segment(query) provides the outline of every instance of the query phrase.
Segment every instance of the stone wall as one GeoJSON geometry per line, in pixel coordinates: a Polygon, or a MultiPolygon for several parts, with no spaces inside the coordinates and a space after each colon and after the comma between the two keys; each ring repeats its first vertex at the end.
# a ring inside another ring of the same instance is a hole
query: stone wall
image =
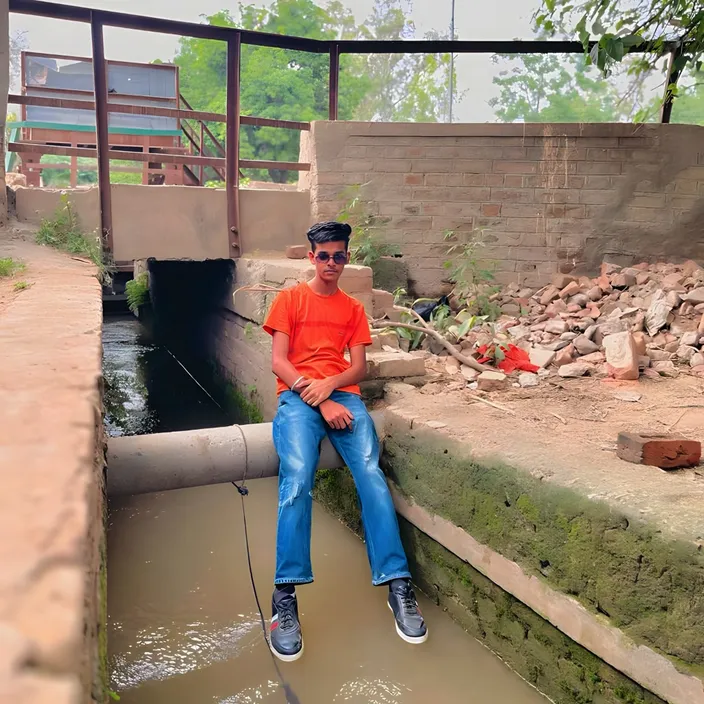
{"type": "Polygon", "coordinates": [[[51,702],[55,704],[84,704],[106,700],[106,575],[103,515],[105,458],[101,390],[101,290],[94,267],[28,241],[33,233],[0,229],[0,257],[13,257],[26,268],[12,280],[0,278],[0,517],[0,702],[51,702]]]}
{"type": "Polygon", "coordinates": [[[363,191],[373,210],[383,220],[386,239],[399,244],[409,267],[411,283],[416,294],[434,295],[440,292],[447,255],[446,231],[454,231],[458,242],[483,230],[482,259],[492,263],[498,282],[541,285],[554,273],[593,270],[605,257],[618,263],[633,263],[633,259],[704,259],[704,127],[677,125],[583,124],[578,125],[534,124],[436,124],[315,122],[310,132],[302,133],[301,158],[311,162],[311,172],[302,174],[299,186],[310,189],[312,220],[335,219],[343,205],[342,190],[349,186],[367,184],[363,191]]]}

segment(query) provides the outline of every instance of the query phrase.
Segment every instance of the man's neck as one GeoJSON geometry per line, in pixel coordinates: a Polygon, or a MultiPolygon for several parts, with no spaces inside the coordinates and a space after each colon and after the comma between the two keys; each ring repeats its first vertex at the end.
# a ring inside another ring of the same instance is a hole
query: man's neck
{"type": "Polygon", "coordinates": [[[329,296],[335,294],[338,290],[338,286],[337,282],[325,282],[316,276],[307,283],[314,292],[320,295],[329,296]]]}

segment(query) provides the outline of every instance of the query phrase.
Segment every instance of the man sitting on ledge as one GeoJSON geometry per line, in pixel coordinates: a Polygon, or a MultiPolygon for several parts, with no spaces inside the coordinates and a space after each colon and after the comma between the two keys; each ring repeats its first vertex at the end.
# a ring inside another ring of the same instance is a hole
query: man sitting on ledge
{"type": "Polygon", "coordinates": [[[366,546],[374,585],[389,584],[388,604],[394,615],[399,636],[409,643],[423,643],[427,638],[427,629],[413,592],[407,560],[400,538],[396,512],[379,461],[379,443],[373,423],[360,396],[358,384],[366,375],[366,347],[372,342],[363,304],[340,290],[337,283],[349,259],[350,226],[342,223],[328,222],[313,225],[306,235],[312,246],[308,255],[316,270],[314,279],[278,293],[263,327],[273,337],[272,369],[277,378],[279,405],[273,425],[274,442],[280,461],[275,585],[272,601],[270,648],[283,661],[296,661],[303,654],[303,641],[294,586],[313,582],[310,552],[313,483],[322,441],[326,434],[351,471],[360,499],[366,546]],[[344,357],[345,349],[350,349],[350,363],[344,357]]]}

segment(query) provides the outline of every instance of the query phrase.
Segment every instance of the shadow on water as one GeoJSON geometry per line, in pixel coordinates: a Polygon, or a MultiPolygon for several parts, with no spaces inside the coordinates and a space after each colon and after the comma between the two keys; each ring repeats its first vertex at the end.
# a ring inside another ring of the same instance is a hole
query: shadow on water
{"type": "Polygon", "coordinates": [[[144,323],[131,315],[112,315],[105,318],[103,330],[103,370],[105,382],[105,423],[110,436],[145,434],[221,426],[234,423],[238,420],[222,401],[222,391],[210,369],[201,361],[187,358],[182,351],[174,352],[171,345],[158,336],[149,322],[144,323]]]}

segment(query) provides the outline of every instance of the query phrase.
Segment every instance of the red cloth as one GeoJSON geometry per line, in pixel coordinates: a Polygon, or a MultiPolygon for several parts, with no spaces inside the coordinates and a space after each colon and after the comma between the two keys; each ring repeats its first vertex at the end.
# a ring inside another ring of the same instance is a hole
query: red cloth
{"type": "Polygon", "coordinates": [[[496,364],[497,368],[508,374],[516,370],[532,372],[537,372],[539,367],[531,363],[528,353],[524,350],[510,343],[508,346],[499,345],[493,346],[484,345],[476,350],[482,356],[477,360],[481,363],[486,363],[495,359],[495,352],[496,348],[500,348],[505,358],[496,364]],[[487,357],[487,352],[491,353],[487,357]]]}

